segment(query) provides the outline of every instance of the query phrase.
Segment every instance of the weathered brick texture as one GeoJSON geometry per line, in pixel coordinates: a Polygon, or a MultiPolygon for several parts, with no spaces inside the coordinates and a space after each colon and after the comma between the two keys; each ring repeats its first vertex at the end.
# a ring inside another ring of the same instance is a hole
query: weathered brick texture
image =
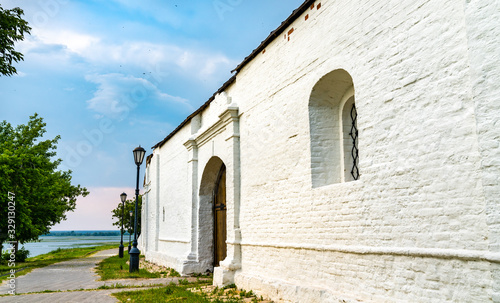
{"type": "Polygon", "coordinates": [[[155,149],[148,170],[145,240],[141,240],[148,259],[173,267],[185,273],[210,269],[210,240],[211,220],[207,198],[199,196],[210,172],[206,165],[214,157],[221,158],[228,170],[228,262],[222,266],[233,273],[226,279],[280,302],[500,302],[500,2],[496,0],[401,0],[378,1],[318,0],[237,74],[236,81],[162,146],[155,149]],[[326,74],[339,69],[347,71],[352,78],[358,119],[361,179],[349,182],[332,182],[313,187],[313,166],[323,160],[331,143],[312,145],[311,123],[322,112],[311,107],[311,96],[316,85],[326,74]],[[237,109],[238,119],[220,116],[230,105],[237,109]]]}

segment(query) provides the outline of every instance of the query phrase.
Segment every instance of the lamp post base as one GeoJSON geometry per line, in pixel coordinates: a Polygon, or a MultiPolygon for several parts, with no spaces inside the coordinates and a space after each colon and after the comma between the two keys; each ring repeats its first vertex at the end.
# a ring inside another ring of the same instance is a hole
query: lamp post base
{"type": "Polygon", "coordinates": [[[139,270],[139,259],[140,251],[138,248],[134,247],[130,250],[129,255],[130,255],[129,266],[129,272],[131,273],[139,270]]]}
{"type": "Polygon", "coordinates": [[[119,258],[123,258],[124,251],[124,247],[122,243],[121,243],[119,247],[119,258]]]}

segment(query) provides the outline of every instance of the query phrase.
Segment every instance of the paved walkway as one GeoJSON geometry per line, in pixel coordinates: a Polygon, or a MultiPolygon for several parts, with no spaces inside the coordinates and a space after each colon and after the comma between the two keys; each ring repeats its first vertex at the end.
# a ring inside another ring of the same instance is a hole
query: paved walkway
{"type": "MultiPolygon", "coordinates": [[[[124,291],[128,289],[113,289],[84,291],[90,289],[95,289],[103,285],[110,286],[117,284],[135,286],[139,285],[144,286],[162,284],[166,285],[171,282],[177,282],[179,278],[143,279],[126,279],[118,280],[98,281],[99,277],[95,272],[94,268],[100,261],[117,253],[117,249],[113,249],[99,252],[89,257],[57,263],[41,268],[35,269],[31,272],[25,275],[16,278],[16,296],[6,296],[0,297],[0,303],[7,302],[16,302],[29,303],[48,302],[52,303],[61,302],[89,302],[96,303],[119,302],[114,297],[110,296],[110,293],[124,291]],[[41,292],[46,291],[62,291],[57,293],[25,294],[31,292],[41,292]]],[[[0,295],[8,294],[10,289],[5,281],[0,287],[0,295]]]]}

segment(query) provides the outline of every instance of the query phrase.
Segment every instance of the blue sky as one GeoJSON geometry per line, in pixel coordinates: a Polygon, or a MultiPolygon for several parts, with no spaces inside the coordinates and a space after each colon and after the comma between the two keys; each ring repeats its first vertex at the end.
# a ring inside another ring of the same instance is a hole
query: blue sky
{"type": "Polygon", "coordinates": [[[230,72],[301,4],[303,0],[239,0],[189,1],[147,0],[143,1],[125,0],[40,0],[34,1],[0,0],[3,9],[21,7],[25,12],[25,18],[32,28],[32,34],[16,47],[25,54],[23,62],[17,64],[18,75],[11,77],[0,77],[0,119],[15,125],[27,122],[30,115],[36,112],[47,122],[47,139],[61,134],[57,154],[63,161],[61,169],[73,171],[73,183],[87,187],[91,193],[87,198],[78,199],[76,212],[68,214],[68,220],[54,227],[54,230],[112,229],[110,211],[119,201],[119,194],[124,191],[131,197],[134,193],[136,167],[133,161],[132,150],[140,144],[150,153],[153,145],[160,141],[192,112],[207,100],[230,76],[230,72]]]}

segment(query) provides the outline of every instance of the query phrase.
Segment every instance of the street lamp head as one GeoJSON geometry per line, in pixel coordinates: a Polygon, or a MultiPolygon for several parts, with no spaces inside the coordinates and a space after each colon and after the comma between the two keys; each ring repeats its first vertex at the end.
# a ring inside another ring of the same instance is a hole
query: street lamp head
{"type": "Polygon", "coordinates": [[[126,201],[127,195],[126,193],[123,193],[120,195],[121,201],[122,202],[124,203],[126,201]]]}
{"type": "Polygon", "coordinates": [[[133,211],[132,210],[130,211],[129,212],[131,218],[133,215],[133,211]]]}
{"type": "Polygon", "coordinates": [[[140,166],[142,163],[146,152],[145,149],[140,146],[136,148],[135,148],[133,152],[134,156],[134,160],[136,164],[136,165],[140,166]]]}

